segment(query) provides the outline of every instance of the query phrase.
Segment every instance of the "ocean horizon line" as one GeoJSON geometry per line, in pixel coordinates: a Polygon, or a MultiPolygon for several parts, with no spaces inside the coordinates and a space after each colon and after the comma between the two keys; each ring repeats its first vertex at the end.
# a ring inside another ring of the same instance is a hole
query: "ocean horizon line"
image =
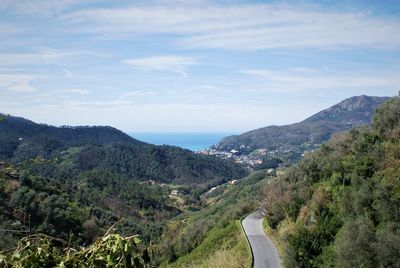
{"type": "Polygon", "coordinates": [[[206,149],[217,143],[224,138],[228,136],[237,134],[238,133],[226,132],[128,132],[129,135],[134,138],[151,144],[160,145],[166,145],[175,146],[194,151],[197,151],[206,149]]]}

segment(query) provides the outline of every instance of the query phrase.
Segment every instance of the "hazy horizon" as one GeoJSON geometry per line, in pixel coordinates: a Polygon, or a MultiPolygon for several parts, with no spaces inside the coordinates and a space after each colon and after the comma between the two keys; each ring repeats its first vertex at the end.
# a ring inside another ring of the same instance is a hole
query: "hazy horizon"
{"type": "Polygon", "coordinates": [[[168,145],[175,146],[193,151],[198,151],[207,149],[213,145],[218,143],[224,138],[228,136],[235,135],[241,133],[223,132],[133,132],[127,132],[130,136],[141,141],[156,145],[168,145]]]}
{"type": "MultiPolygon", "coordinates": [[[[287,123],[275,124],[266,122],[265,124],[248,129],[236,130],[222,130],[218,131],[212,130],[171,130],[169,131],[164,129],[152,130],[131,130],[121,129],[117,127],[107,123],[103,124],[83,124],[85,123],[77,124],[66,124],[62,122],[57,123],[53,124],[48,122],[36,121],[30,117],[21,115],[5,113],[0,110],[0,114],[8,114],[12,116],[20,117],[36,122],[34,123],[50,125],[57,127],[68,126],[74,127],[85,126],[108,126],[116,128],[133,137],[134,134],[140,135],[155,134],[186,134],[184,133],[191,134],[224,134],[223,137],[231,135],[239,135],[249,131],[270,126],[282,126],[297,123],[302,121],[314,115],[319,112],[328,108],[336,104],[335,102],[334,104],[316,111],[309,115],[296,121],[288,121],[287,123]]],[[[373,97],[393,97],[391,96],[370,96],[373,97]]],[[[398,96],[397,94],[392,96],[398,96]]]]}

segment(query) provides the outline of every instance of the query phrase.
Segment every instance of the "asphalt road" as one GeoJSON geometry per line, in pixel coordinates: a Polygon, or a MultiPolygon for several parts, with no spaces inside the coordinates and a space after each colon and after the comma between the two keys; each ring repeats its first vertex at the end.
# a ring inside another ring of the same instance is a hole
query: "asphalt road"
{"type": "Polygon", "coordinates": [[[256,211],[245,218],[242,222],[243,227],[246,234],[250,243],[251,248],[253,253],[254,261],[254,268],[281,268],[281,262],[277,251],[274,245],[269,237],[265,234],[263,229],[262,224],[263,217],[260,211],[256,211]]]}

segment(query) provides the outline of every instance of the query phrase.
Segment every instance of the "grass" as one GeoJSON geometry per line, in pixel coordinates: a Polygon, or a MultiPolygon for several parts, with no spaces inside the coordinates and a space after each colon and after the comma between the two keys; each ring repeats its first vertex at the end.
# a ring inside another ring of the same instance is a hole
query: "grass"
{"type": "Polygon", "coordinates": [[[241,229],[240,221],[236,220],[231,222],[225,226],[220,225],[216,226],[209,231],[201,244],[188,254],[180,258],[174,263],[169,266],[172,267],[199,267],[206,268],[210,267],[231,268],[240,268],[251,267],[251,253],[249,252],[246,239],[241,229]]]}
{"type": "Polygon", "coordinates": [[[268,223],[268,221],[264,217],[262,224],[265,234],[271,239],[277,250],[280,258],[282,262],[282,257],[284,254],[284,246],[282,242],[279,238],[278,234],[275,233],[277,232],[273,230],[268,223]]]}

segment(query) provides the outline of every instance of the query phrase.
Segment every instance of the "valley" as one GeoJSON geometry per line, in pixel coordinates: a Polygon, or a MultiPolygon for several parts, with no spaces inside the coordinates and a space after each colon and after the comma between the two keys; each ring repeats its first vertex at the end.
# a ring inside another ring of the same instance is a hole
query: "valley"
{"type": "Polygon", "coordinates": [[[400,268],[400,0],[348,0],[344,1],[208,0],[139,1],[115,0],[0,0],[0,268],[337,268],[400,268]]]}
{"type": "MultiPolygon", "coordinates": [[[[172,146],[156,146],[138,141],[114,129],[107,127],[55,127],[37,124],[25,119],[5,115],[0,123],[3,149],[0,163],[1,233],[0,246],[3,251],[0,260],[17,263],[36,262],[43,266],[49,259],[31,259],[26,256],[39,256],[38,248],[45,244],[54,248],[52,259],[60,261],[64,258],[60,250],[67,245],[76,249],[73,262],[87,261],[78,249],[87,250],[109,236],[116,241],[126,241],[138,254],[135,260],[123,255],[112,256],[139,263],[164,267],[209,267],[217,264],[221,267],[249,267],[253,259],[240,224],[244,217],[260,209],[269,235],[277,243],[281,262],[284,267],[317,267],[321,265],[343,265],[348,262],[358,266],[360,255],[369,265],[391,264],[395,259],[398,232],[396,223],[398,206],[396,174],[399,168],[397,156],[400,101],[393,97],[381,107],[374,116],[366,119],[372,121],[372,126],[360,126],[345,132],[334,133],[328,142],[316,147],[295,162],[271,161],[274,166],[260,166],[258,171],[250,171],[231,156],[221,159],[214,156],[195,153],[172,146]],[[377,246],[385,249],[383,256],[374,247],[366,248],[360,244],[353,244],[358,250],[349,255],[341,249],[364,238],[361,232],[354,241],[349,230],[353,228],[367,228],[377,246]],[[7,255],[7,250],[21,244],[25,238],[39,234],[46,235],[30,242],[32,246],[21,251],[21,259],[7,255]],[[394,237],[393,243],[381,239],[388,235],[394,237]],[[367,258],[363,252],[373,251],[375,255],[367,258]],[[92,134],[96,137],[90,145],[86,144],[92,134]],[[138,241],[128,240],[132,235],[137,235],[138,241]],[[369,196],[366,189],[373,189],[374,194],[369,196]]],[[[253,238],[263,236],[255,236],[249,228],[250,221],[246,218],[243,223],[251,244],[253,238]]],[[[253,248],[256,268],[260,266],[260,248],[253,248]]],[[[358,109],[364,109],[359,105],[352,105],[358,109]]],[[[262,217],[255,223],[261,225],[262,217]]]]}

